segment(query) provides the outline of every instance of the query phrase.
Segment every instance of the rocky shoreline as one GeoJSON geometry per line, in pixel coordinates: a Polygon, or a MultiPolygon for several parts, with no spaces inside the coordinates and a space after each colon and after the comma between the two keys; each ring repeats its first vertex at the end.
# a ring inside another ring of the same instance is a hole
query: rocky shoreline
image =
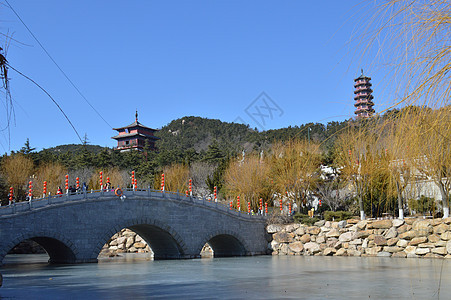
{"type": "MultiPolygon", "coordinates": [[[[112,236],[112,237],[103,247],[100,253],[100,256],[109,256],[111,257],[120,255],[122,253],[148,253],[153,256],[152,250],[142,237],[136,233],[128,229],[124,229],[119,232],[112,236]]],[[[202,249],[201,256],[205,257],[212,256],[212,250],[208,244],[202,249]]]]}
{"type": "Polygon", "coordinates": [[[290,224],[286,225],[272,224],[267,226],[267,232],[272,235],[272,240],[268,246],[273,255],[304,255],[327,256],[369,256],[415,258],[419,257],[434,258],[451,258],[451,218],[441,219],[419,219],[410,218],[403,220],[396,219],[376,220],[364,220],[352,219],[345,221],[335,222],[322,220],[317,222],[312,226],[301,224],[290,224]]]}

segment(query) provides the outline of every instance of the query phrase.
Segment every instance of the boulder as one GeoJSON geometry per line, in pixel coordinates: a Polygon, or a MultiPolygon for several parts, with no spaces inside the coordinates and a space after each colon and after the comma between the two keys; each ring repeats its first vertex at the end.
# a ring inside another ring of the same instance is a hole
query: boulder
{"type": "Polygon", "coordinates": [[[299,228],[299,224],[290,224],[285,226],[285,231],[288,232],[292,232],[299,228]]]}
{"type": "Polygon", "coordinates": [[[279,250],[279,249],[281,245],[281,244],[273,240],[272,240],[269,245],[270,245],[270,250],[279,250]]]}
{"type": "Polygon", "coordinates": [[[384,251],[380,251],[382,252],[377,253],[377,257],[391,257],[392,255],[392,253],[384,251]]]}
{"type": "Polygon", "coordinates": [[[431,252],[432,251],[428,248],[416,248],[415,253],[417,255],[424,255],[431,252]]]}
{"type": "Polygon", "coordinates": [[[362,239],[358,238],[359,239],[355,239],[349,242],[350,245],[361,245],[362,243],[362,239]]]}
{"type": "Polygon", "coordinates": [[[296,253],[299,253],[303,251],[304,250],[304,246],[303,246],[302,242],[297,241],[297,242],[290,243],[288,246],[288,248],[292,251],[296,253]]]}
{"type": "Polygon", "coordinates": [[[394,237],[396,238],[391,238],[387,240],[387,246],[392,246],[398,243],[399,239],[399,238],[394,237]]]}
{"type": "Polygon", "coordinates": [[[432,234],[428,236],[428,242],[433,243],[438,243],[436,242],[440,241],[440,236],[436,234],[432,234]]]}
{"type": "Polygon", "coordinates": [[[309,242],[305,244],[304,247],[305,250],[311,253],[315,253],[320,252],[320,245],[314,242],[309,242]]]}
{"type": "Polygon", "coordinates": [[[324,226],[324,225],[326,221],[325,220],[321,220],[316,222],[315,221],[314,226],[315,226],[319,227],[324,226]]]}
{"type": "Polygon", "coordinates": [[[365,249],[365,253],[371,256],[373,256],[378,255],[376,254],[382,250],[382,247],[373,247],[371,248],[367,248],[365,249]]]}
{"type": "Polygon", "coordinates": [[[339,237],[339,241],[344,242],[348,242],[354,239],[356,235],[356,233],[352,232],[348,232],[341,234],[339,237]]]}
{"type": "Polygon", "coordinates": [[[381,229],[390,229],[388,228],[392,227],[392,221],[388,219],[384,220],[380,220],[371,222],[373,223],[368,224],[368,228],[381,229]]]}
{"type": "Polygon", "coordinates": [[[359,221],[356,225],[359,230],[361,230],[365,229],[366,225],[367,227],[368,221],[366,220],[363,220],[359,221]]]}
{"type": "Polygon", "coordinates": [[[372,233],[373,235],[373,230],[369,229],[371,230],[365,230],[359,231],[356,233],[356,237],[359,238],[365,238],[371,235],[372,233]]]}
{"type": "Polygon", "coordinates": [[[451,240],[451,232],[445,232],[441,234],[440,237],[441,239],[446,241],[451,240]]]}
{"type": "Polygon", "coordinates": [[[397,228],[398,234],[400,234],[408,231],[411,230],[411,225],[405,224],[403,225],[402,225],[397,228]]]}
{"type": "Polygon", "coordinates": [[[266,229],[267,233],[274,234],[272,233],[276,233],[282,230],[282,225],[276,224],[272,224],[268,225],[266,229]]]}
{"type": "Polygon", "coordinates": [[[383,251],[391,253],[399,252],[403,250],[403,248],[395,246],[385,246],[383,249],[383,251]]]}
{"type": "Polygon", "coordinates": [[[402,219],[396,219],[392,220],[392,222],[393,227],[395,227],[396,228],[401,226],[401,225],[405,224],[405,221],[402,219]]]}
{"type": "Polygon", "coordinates": [[[305,235],[301,236],[299,240],[303,243],[305,243],[303,244],[307,243],[311,241],[311,238],[309,234],[303,234],[305,235]]]}
{"type": "Polygon", "coordinates": [[[273,239],[278,242],[281,243],[289,243],[293,241],[294,235],[293,233],[288,233],[284,231],[281,231],[273,234],[273,239]]]}
{"type": "Polygon", "coordinates": [[[442,219],[442,222],[445,224],[449,224],[447,225],[451,224],[451,217],[446,218],[442,219]]]}
{"type": "Polygon", "coordinates": [[[384,234],[384,236],[386,239],[390,239],[396,237],[398,233],[397,232],[396,228],[394,227],[389,228],[384,234]]]}
{"type": "Polygon", "coordinates": [[[398,238],[399,237],[400,239],[404,239],[411,240],[411,239],[416,237],[416,232],[412,230],[399,234],[398,238]]]}
{"type": "Polygon", "coordinates": [[[331,247],[326,247],[328,248],[324,249],[323,254],[325,256],[329,256],[334,254],[338,251],[336,249],[331,247]]]}
{"type": "Polygon", "coordinates": [[[278,249],[279,255],[287,255],[289,250],[288,245],[289,244],[282,244],[279,250],[278,249]]]}
{"type": "Polygon", "coordinates": [[[305,227],[298,227],[300,228],[296,229],[295,233],[296,235],[301,236],[305,234],[305,227]]]}
{"type": "Polygon", "coordinates": [[[325,236],[319,236],[316,238],[316,242],[321,244],[324,243],[325,243],[325,236]]]}
{"type": "Polygon", "coordinates": [[[439,255],[434,253],[428,253],[423,256],[423,257],[428,258],[441,258],[443,257],[439,255]]]}
{"type": "Polygon", "coordinates": [[[347,224],[347,221],[345,220],[341,220],[343,221],[339,221],[338,224],[338,228],[345,228],[347,224]]]}
{"type": "Polygon", "coordinates": [[[416,236],[427,236],[434,231],[430,221],[428,220],[418,220],[414,222],[413,221],[412,228],[416,233],[416,236]]]}
{"type": "Polygon", "coordinates": [[[330,221],[326,221],[324,225],[324,227],[331,228],[332,224],[330,221]]]}
{"type": "Polygon", "coordinates": [[[124,236],[117,238],[117,242],[118,244],[122,244],[126,242],[127,238],[128,237],[122,237],[124,236]]]}
{"type": "Polygon", "coordinates": [[[431,243],[422,243],[417,246],[420,248],[435,248],[435,244],[431,243]]]}
{"type": "Polygon", "coordinates": [[[133,244],[133,248],[134,247],[137,249],[141,249],[146,247],[146,244],[141,242],[136,242],[133,244]]]}
{"type": "Polygon", "coordinates": [[[312,235],[318,235],[321,231],[321,229],[319,227],[315,226],[311,226],[306,228],[306,232],[312,235]]]}
{"type": "Polygon", "coordinates": [[[347,252],[348,255],[351,256],[359,257],[362,256],[362,252],[357,250],[348,249],[347,252]]]}
{"type": "Polygon", "coordinates": [[[133,247],[128,248],[128,252],[131,253],[136,253],[137,251],[137,249],[136,248],[132,246],[133,247]]]}
{"type": "Polygon", "coordinates": [[[406,257],[409,258],[418,258],[419,256],[414,253],[408,253],[406,257]]]}
{"type": "Polygon", "coordinates": [[[449,241],[446,243],[446,247],[445,245],[448,254],[451,254],[451,241],[449,241]]]}
{"type": "Polygon", "coordinates": [[[406,258],[407,254],[403,251],[399,251],[401,252],[396,252],[392,254],[392,257],[395,258],[406,258]]]}
{"type": "Polygon", "coordinates": [[[408,244],[410,246],[414,246],[418,245],[427,241],[427,238],[425,237],[415,237],[417,238],[413,238],[408,244]]]}
{"type": "Polygon", "coordinates": [[[368,246],[368,239],[364,239],[362,243],[362,248],[367,248],[368,246]]]}
{"type": "Polygon", "coordinates": [[[439,247],[432,249],[432,252],[436,254],[445,255],[447,254],[447,250],[446,247],[439,247]]]}
{"type": "Polygon", "coordinates": [[[339,237],[340,235],[339,231],[336,229],[331,229],[330,231],[326,233],[326,237],[339,237]]]}
{"type": "Polygon", "coordinates": [[[380,235],[376,235],[374,239],[375,244],[378,246],[382,246],[387,245],[387,241],[386,238],[380,235]]]}
{"type": "Polygon", "coordinates": [[[434,234],[441,234],[449,230],[449,225],[441,223],[441,224],[438,225],[434,227],[433,226],[433,230],[434,234]]]}
{"type": "Polygon", "coordinates": [[[334,255],[335,256],[343,256],[347,255],[347,250],[343,248],[339,248],[341,249],[338,249],[334,255]]]}
{"type": "Polygon", "coordinates": [[[408,241],[403,239],[399,239],[399,240],[396,245],[400,247],[403,247],[404,248],[408,246],[408,241]]]}
{"type": "Polygon", "coordinates": [[[410,254],[415,254],[415,252],[417,248],[418,247],[412,246],[407,246],[404,250],[408,256],[410,254]]]}

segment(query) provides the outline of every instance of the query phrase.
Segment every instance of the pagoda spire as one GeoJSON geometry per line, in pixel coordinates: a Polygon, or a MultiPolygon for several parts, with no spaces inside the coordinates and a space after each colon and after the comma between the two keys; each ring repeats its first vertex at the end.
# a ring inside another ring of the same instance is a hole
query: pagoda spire
{"type": "Polygon", "coordinates": [[[135,118],[135,122],[138,122],[138,113],[136,108],[135,118]]]}

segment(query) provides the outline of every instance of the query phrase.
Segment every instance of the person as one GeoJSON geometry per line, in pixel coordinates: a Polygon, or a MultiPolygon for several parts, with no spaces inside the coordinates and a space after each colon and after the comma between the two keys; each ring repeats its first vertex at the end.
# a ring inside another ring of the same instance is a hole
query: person
{"type": "Polygon", "coordinates": [[[58,195],[62,195],[63,194],[62,190],[60,186],[59,185],[56,193],[58,195]]]}

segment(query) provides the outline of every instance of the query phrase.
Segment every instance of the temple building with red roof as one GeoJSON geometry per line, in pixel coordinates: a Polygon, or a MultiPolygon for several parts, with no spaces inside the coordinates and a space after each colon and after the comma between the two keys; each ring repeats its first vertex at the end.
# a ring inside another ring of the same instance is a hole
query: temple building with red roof
{"type": "Polygon", "coordinates": [[[124,151],[134,150],[143,151],[146,145],[146,141],[148,141],[148,144],[151,150],[156,150],[155,143],[159,138],[153,135],[158,130],[147,127],[138,122],[138,114],[136,110],[135,118],[135,122],[127,126],[118,128],[114,128],[112,129],[118,131],[118,135],[111,138],[118,141],[117,147],[114,148],[115,150],[124,151]]]}

